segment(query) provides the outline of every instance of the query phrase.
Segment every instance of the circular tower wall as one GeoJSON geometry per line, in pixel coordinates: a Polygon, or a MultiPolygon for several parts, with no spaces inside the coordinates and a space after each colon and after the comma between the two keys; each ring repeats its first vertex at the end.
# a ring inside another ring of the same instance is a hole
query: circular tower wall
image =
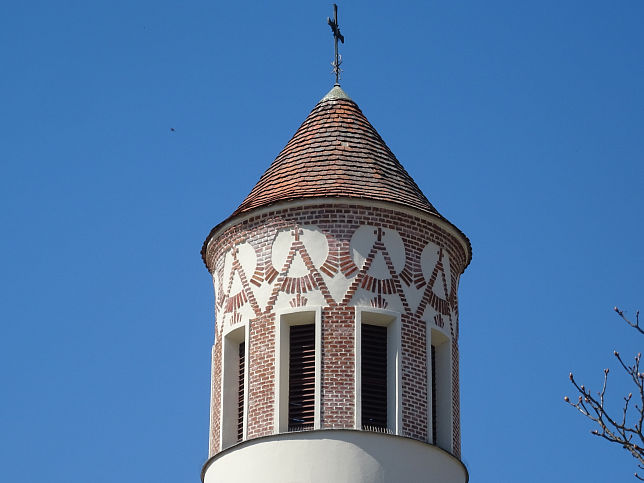
{"type": "Polygon", "coordinates": [[[216,333],[213,360],[210,452],[211,456],[242,441],[302,429],[362,429],[406,437],[437,446],[460,458],[460,432],[458,366],[458,280],[469,260],[467,241],[451,225],[431,215],[389,203],[323,199],[284,203],[240,217],[222,228],[207,246],[206,261],[212,271],[216,295],[216,333]],[[289,428],[288,331],[293,324],[313,324],[315,339],[313,425],[305,428],[289,428]],[[362,324],[386,327],[387,343],[386,427],[371,427],[362,420],[362,324]],[[243,341],[248,370],[239,375],[239,345],[243,341]],[[240,383],[245,387],[240,411],[240,383]]]}

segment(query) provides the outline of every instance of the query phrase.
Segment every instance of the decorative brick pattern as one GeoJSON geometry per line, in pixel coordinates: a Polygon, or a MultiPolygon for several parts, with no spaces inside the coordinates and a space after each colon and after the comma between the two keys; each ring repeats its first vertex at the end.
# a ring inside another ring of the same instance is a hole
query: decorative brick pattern
{"type": "MultiPolygon", "coordinates": [[[[458,334],[458,316],[457,295],[458,277],[469,261],[469,251],[431,215],[417,214],[377,206],[321,200],[319,204],[304,206],[282,206],[253,216],[219,234],[203,255],[221,293],[216,294],[217,320],[215,358],[221,358],[221,335],[226,324],[250,323],[248,346],[249,394],[247,436],[253,438],[273,433],[275,408],[275,335],[276,311],[305,306],[322,306],[321,428],[353,428],[355,424],[355,306],[385,308],[401,313],[402,434],[424,441],[428,439],[427,363],[426,336],[427,324],[435,325],[451,335],[453,347],[453,374],[454,454],[460,454],[460,441],[457,338],[458,334]],[[376,234],[376,240],[358,267],[351,252],[351,240],[357,228],[370,226],[376,234]],[[328,254],[322,262],[297,235],[300,227],[314,224],[328,247],[328,254]],[[241,243],[250,244],[258,261],[253,273],[246,273],[241,263],[229,254],[241,243]],[[283,267],[273,267],[272,254],[277,234],[287,230],[294,234],[287,242],[283,267]],[[391,253],[383,239],[386,230],[393,230],[402,241],[402,253],[391,253]],[[437,258],[434,266],[423,269],[420,256],[429,243],[436,246],[437,258]],[[238,274],[242,287],[241,292],[230,294],[232,274],[238,274]],[[296,257],[301,258],[298,276],[288,276],[296,257]],[[227,261],[233,259],[230,275],[223,281],[227,261]],[[412,291],[418,291],[418,305],[409,302],[412,291]],[[429,320],[424,317],[428,306],[434,309],[429,320]],[[378,272],[373,272],[377,256],[380,261],[378,272]],[[339,281],[345,281],[341,291],[334,285],[339,281]],[[256,295],[263,290],[265,303],[256,295]]],[[[211,453],[219,451],[221,360],[215,360],[213,367],[213,388],[211,453]]]]}
{"type": "Polygon", "coordinates": [[[306,297],[301,296],[301,294],[297,292],[296,296],[292,299],[290,303],[291,307],[301,307],[306,306],[306,304],[308,300],[306,297]]]}

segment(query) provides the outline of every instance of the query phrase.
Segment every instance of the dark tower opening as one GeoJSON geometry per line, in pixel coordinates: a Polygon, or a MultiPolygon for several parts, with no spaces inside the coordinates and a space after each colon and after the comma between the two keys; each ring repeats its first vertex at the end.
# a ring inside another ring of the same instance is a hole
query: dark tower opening
{"type": "Polygon", "coordinates": [[[293,431],[313,429],[314,421],[315,395],[315,324],[290,326],[289,388],[288,421],[288,430],[293,431]]]}
{"type": "Polygon", "coordinates": [[[434,345],[431,345],[431,386],[432,400],[431,402],[432,406],[431,413],[432,435],[432,443],[437,445],[437,397],[436,390],[437,392],[436,375],[436,350],[434,345]]]}
{"type": "Polygon", "coordinates": [[[362,424],[363,429],[387,431],[387,327],[367,324],[363,324],[361,332],[361,350],[362,360],[361,364],[362,424]]]}
{"type": "Polygon", "coordinates": [[[239,361],[238,384],[238,408],[237,425],[237,440],[240,441],[243,439],[243,426],[244,404],[245,384],[244,386],[245,362],[245,342],[241,342],[239,345],[239,361]]]}

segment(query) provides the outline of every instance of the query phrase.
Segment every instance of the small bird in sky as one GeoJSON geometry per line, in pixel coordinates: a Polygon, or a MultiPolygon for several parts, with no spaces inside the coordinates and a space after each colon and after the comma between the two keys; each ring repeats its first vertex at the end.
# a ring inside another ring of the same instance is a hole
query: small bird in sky
{"type": "Polygon", "coordinates": [[[172,132],[175,132],[175,129],[174,128],[170,128],[171,133],[172,132]]]}

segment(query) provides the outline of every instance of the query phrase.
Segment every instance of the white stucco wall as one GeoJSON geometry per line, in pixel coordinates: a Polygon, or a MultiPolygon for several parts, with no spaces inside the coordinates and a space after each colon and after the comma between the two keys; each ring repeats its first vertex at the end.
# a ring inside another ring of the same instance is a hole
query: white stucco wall
{"type": "Polygon", "coordinates": [[[205,483],[253,482],[272,483],[418,483],[466,483],[468,479],[467,470],[459,460],[437,447],[408,438],[364,431],[338,430],[322,430],[280,434],[251,440],[235,446],[217,455],[206,463],[202,477],[205,483]]]}

